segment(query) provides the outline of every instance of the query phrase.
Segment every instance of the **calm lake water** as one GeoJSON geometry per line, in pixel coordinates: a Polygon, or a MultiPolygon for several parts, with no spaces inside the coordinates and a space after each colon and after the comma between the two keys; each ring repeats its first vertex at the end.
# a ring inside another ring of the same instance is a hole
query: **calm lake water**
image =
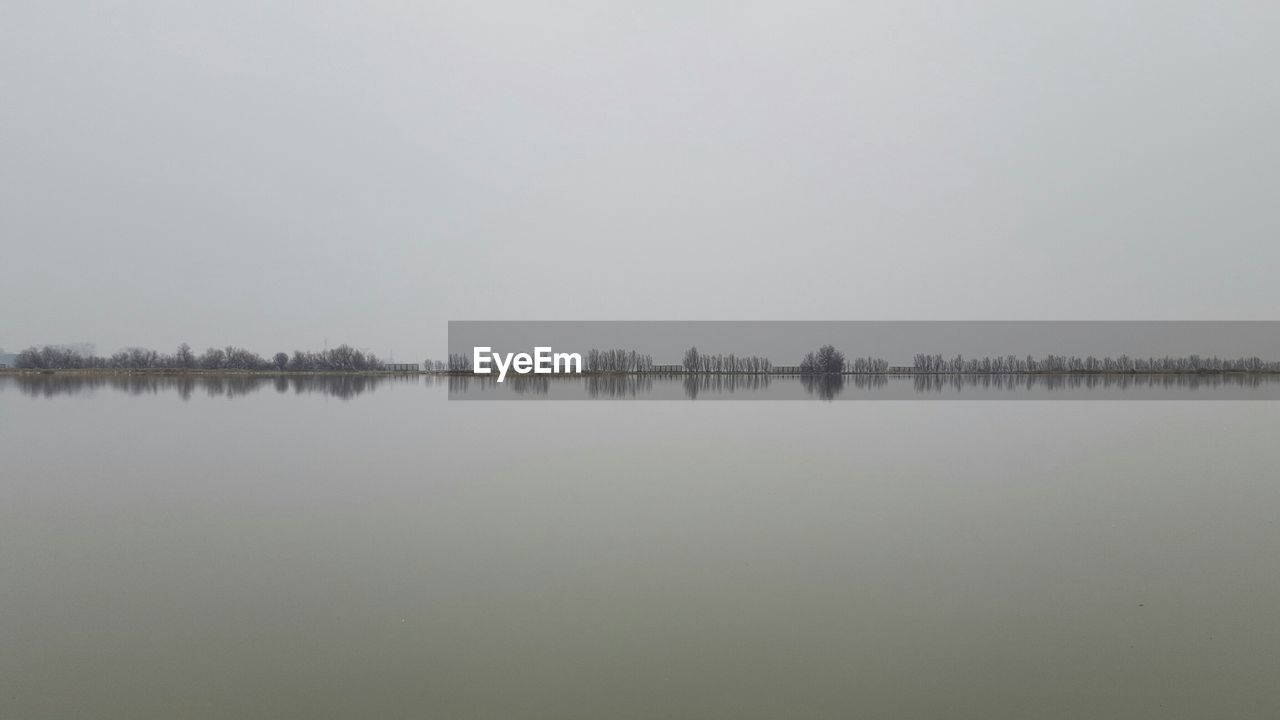
{"type": "Polygon", "coordinates": [[[864,375],[628,374],[563,377],[510,376],[500,383],[489,377],[458,376],[429,378],[425,381],[448,384],[450,399],[469,400],[802,400],[1280,400],[1280,374],[1093,374],[868,374],[864,375]]]}
{"type": "Polygon", "coordinates": [[[654,402],[478,403],[449,401],[450,384],[426,379],[122,379],[0,378],[0,718],[495,718],[1271,718],[1280,707],[1280,402],[654,402]]]}

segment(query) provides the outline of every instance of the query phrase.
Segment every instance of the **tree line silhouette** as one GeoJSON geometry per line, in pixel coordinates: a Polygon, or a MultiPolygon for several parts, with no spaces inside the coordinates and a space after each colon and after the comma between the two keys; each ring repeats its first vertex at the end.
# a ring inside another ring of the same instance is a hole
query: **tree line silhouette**
{"type": "Polygon", "coordinates": [[[320,351],[295,351],[291,354],[280,352],[268,359],[238,346],[212,347],[197,356],[187,343],[182,343],[172,355],[143,348],[129,348],[105,357],[56,346],[32,347],[20,352],[15,359],[16,368],[66,370],[79,369],[249,371],[306,372],[358,372],[383,370],[386,364],[374,355],[345,345],[320,351]]]}
{"type": "MultiPolygon", "coordinates": [[[[584,374],[678,372],[702,374],[770,374],[782,371],[811,375],[911,373],[920,374],[1032,374],[1049,373],[1100,374],[1185,373],[1280,373],[1280,362],[1253,357],[1231,358],[1198,355],[1153,357],[1111,357],[1047,355],[1041,357],[1010,355],[966,358],[961,355],[947,358],[940,354],[916,354],[910,367],[894,368],[885,359],[871,356],[850,359],[830,343],[805,354],[797,367],[779,367],[763,356],[701,353],[695,346],[685,351],[680,366],[655,365],[652,356],[633,349],[592,349],[583,354],[584,374]]],[[[16,355],[15,366],[20,369],[55,370],[105,369],[138,371],[173,370],[293,372],[358,372],[386,370],[387,364],[376,356],[345,344],[321,351],[278,352],[268,359],[239,346],[212,347],[197,355],[185,342],[171,354],[143,348],[127,348],[105,357],[62,346],[29,347],[16,355]]],[[[427,372],[470,374],[473,370],[471,355],[451,352],[445,361],[426,359],[421,368],[427,372]]]]}
{"type": "Polygon", "coordinates": [[[844,354],[831,345],[824,345],[816,351],[807,353],[802,360],[799,366],[800,372],[806,374],[840,374],[847,373],[868,374],[887,373],[890,368],[889,361],[871,356],[855,358],[851,361],[846,361],[844,354]]]}
{"type": "Polygon", "coordinates": [[[724,355],[718,354],[701,354],[695,346],[688,349],[683,356],[682,366],[686,372],[697,373],[745,373],[750,374],[771,372],[772,364],[767,358],[756,356],[737,356],[733,354],[724,355]]]}
{"type": "Polygon", "coordinates": [[[1139,358],[1122,355],[1116,358],[1106,357],[1100,359],[1091,355],[1087,357],[1048,355],[1038,359],[1030,355],[1023,357],[1012,355],[966,359],[961,354],[947,360],[940,354],[931,355],[919,354],[914,357],[913,371],[920,373],[1016,374],[1033,373],[1192,373],[1215,372],[1280,372],[1280,362],[1267,362],[1257,357],[1226,359],[1215,356],[1205,357],[1198,355],[1139,358]]]}

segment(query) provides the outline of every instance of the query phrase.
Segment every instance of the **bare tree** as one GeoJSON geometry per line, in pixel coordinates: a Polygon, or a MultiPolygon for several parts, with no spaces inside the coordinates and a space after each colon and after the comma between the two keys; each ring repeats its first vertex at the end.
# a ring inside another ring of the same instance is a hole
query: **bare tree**
{"type": "Polygon", "coordinates": [[[199,366],[205,370],[216,370],[223,369],[225,365],[225,352],[218,348],[208,348],[199,360],[199,366]]]}
{"type": "Polygon", "coordinates": [[[685,371],[692,373],[716,373],[753,374],[768,373],[772,367],[771,362],[766,358],[758,356],[740,356],[731,353],[727,355],[715,354],[701,354],[696,347],[691,347],[684,354],[682,364],[685,371]]]}
{"type": "Polygon", "coordinates": [[[818,351],[807,353],[802,360],[800,366],[801,372],[813,374],[837,374],[845,372],[845,356],[832,345],[823,345],[818,351]]]}
{"type": "Polygon", "coordinates": [[[196,359],[189,345],[185,342],[180,344],[174,356],[174,364],[177,368],[188,369],[196,367],[196,359]]]}
{"type": "Polygon", "coordinates": [[[683,359],[683,367],[688,372],[696,372],[700,371],[700,358],[696,346],[689,348],[685,353],[683,359]]]}

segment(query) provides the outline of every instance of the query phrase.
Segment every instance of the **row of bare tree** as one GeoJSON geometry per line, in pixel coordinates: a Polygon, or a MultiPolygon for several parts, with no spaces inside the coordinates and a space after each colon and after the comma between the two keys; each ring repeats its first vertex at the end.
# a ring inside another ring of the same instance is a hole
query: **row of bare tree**
{"type": "Polygon", "coordinates": [[[472,371],[472,357],[464,353],[450,353],[447,360],[443,364],[443,368],[438,360],[434,362],[428,359],[425,364],[429,366],[428,370],[452,372],[463,372],[468,373],[472,371]]]}
{"type": "Polygon", "coordinates": [[[940,354],[930,355],[920,354],[915,356],[913,370],[922,373],[1047,373],[1060,372],[1083,373],[1164,373],[1219,372],[1280,372],[1280,362],[1267,362],[1257,357],[1231,359],[1196,355],[1155,358],[1135,358],[1125,355],[1105,358],[1050,355],[1038,358],[1029,355],[1023,358],[1013,355],[965,359],[961,354],[947,360],[940,354]]]}
{"type": "Polygon", "coordinates": [[[296,351],[291,355],[281,352],[268,359],[241,347],[210,348],[197,356],[187,343],[182,343],[172,355],[143,348],[129,348],[105,357],[56,346],[32,347],[19,353],[15,361],[15,367],[29,369],[205,370],[331,372],[374,371],[383,369],[384,363],[373,354],[363,352],[345,344],[321,351],[296,351]]]}
{"type": "Polygon", "coordinates": [[[693,373],[743,373],[747,374],[768,373],[772,370],[772,363],[766,358],[758,356],[738,356],[734,354],[700,354],[695,345],[685,352],[682,364],[685,371],[693,373]]]}
{"type": "MultiPolygon", "coordinates": [[[[15,366],[28,369],[231,370],[318,372],[378,371],[385,366],[375,355],[344,345],[316,352],[299,350],[289,354],[281,352],[268,359],[238,346],[210,348],[198,355],[184,342],[171,355],[144,348],[129,348],[105,357],[61,346],[30,347],[18,353],[15,366]]],[[[1280,372],[1280,361],[1263,361],[1260,357],[1234,358],[1195,355],[1141,358],[1047,355],[1043,357],[1009,355],[968,359],[960,355],[948,359],[939,354],[917,354],[911,369],[918,373],[1180,373],[1203,372],[1280,372]]],[[[884,373],[891,369],[887,361],[876,357],[861,357],[848,361],[843,353],[829,344],[805,355],[798,368],[805,374],[884,373]]],[[[769,374],[774,365],[765,357],[700,353],[695,346],[685,352],[682,365],[687,373],[769,374]]],[[[631,349],[590,350],[584,355],[584,373],[645,373],[654,370],[653,356],[631,349]]],[[[468,373],[473,369],[470,355],[452,352],[446,361],[425,360],[426,371],[468,373]]]]}
{"type": "Polygon", "coordinates": [[[889,371],[890,366],[887,360],[871,356],[855,358],[851,360],[847,360],[844,354],[831,345],[824,345],[816,351],[807,353],[802,360],[799,366],[800,372],[807,374],[839,374],[846,373],[869,374],[881,374],[889,371]]]}
{"type": "Polygon", "coordinates": [[[641,372],[649,372],[653,366],[652,355],[642,354],[633,349],[629,350],[620,349],[598,350],[593,348],[587,352],[584,358],[584,372],[590,373],[641,372]]]}

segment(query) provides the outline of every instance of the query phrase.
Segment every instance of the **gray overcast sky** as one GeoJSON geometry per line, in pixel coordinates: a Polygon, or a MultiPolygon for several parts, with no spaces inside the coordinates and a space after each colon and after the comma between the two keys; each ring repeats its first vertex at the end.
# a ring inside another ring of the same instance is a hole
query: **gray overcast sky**
{"type": "Polygon", "coordinates": [[[154,2],[4,2],[0,17],[0,347],[92,340],[104,352],[126,345],[241,344],[264,353],[345,341],[405,360],[443,352],[450,319],[1278,319],[1280,188],[1280,5],[1271,2],[709,3],[376,3],[154,2]]]}

